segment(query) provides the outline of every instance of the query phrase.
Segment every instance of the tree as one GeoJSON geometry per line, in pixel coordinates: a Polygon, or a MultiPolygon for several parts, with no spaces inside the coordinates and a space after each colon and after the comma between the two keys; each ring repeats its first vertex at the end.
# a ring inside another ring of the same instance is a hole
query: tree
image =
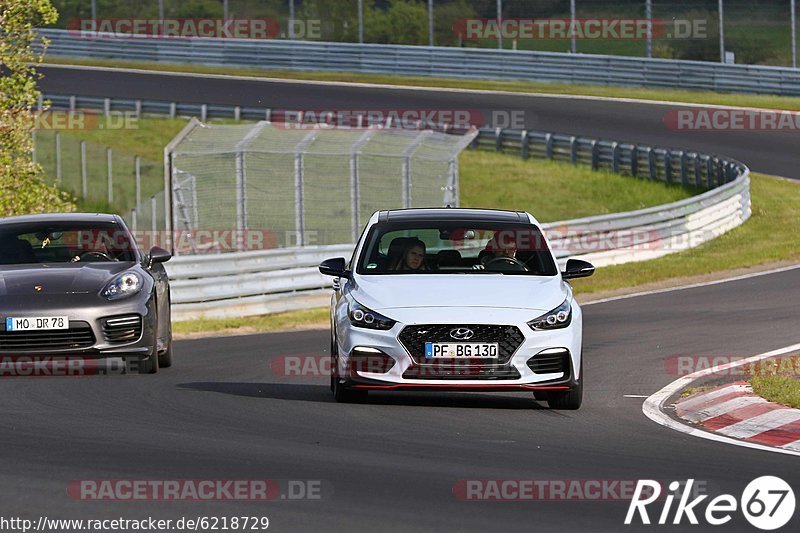
{"type": "Polygon", "coordinates": [[[57,18],[57,13],[48,0],[0,0],[0,216],[10,216],[19,214],[74,210],[74,205],[67,194],[45,184],[41,167],[32,161],[32,143],[31,132],[34,125],[32,118],[39,94],[36,84],[38,77],[35,67],[41,63],[44,50],[33,48],[36,40],[36,27],[53,23],[57,18]]]}

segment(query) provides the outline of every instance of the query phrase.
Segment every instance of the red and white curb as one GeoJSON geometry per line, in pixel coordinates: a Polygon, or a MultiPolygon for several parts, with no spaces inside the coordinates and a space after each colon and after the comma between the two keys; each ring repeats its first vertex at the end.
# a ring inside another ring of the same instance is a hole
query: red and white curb
{"type": "MultiPolygon", "coordinates": [[[[643,414],[655,422],[669,428],[692,436],[733,445],[777,453],[800,456],[800,446],[796,446],[800,435],[792,441],[780,445],[764,444],[762,440],[756,440],[751,438],[762,433],[767,433],[760,438],[769,438],[778,434],[775,430],[798,421],[787,421],[776,428],[758,432],[759,428],[747,430],[754,422],[750,419],[763,415],[767,415],[767,411],[752,415],[724,426],[734,437],[715,431],[709,431],[702,426],[675,419],[664,411],[672,408],[666,403],[681,391],[692,385],[695,380],[766,359],[800,351],[800,344],[796,344],[747,358],[701,370],[679,378],[647,398],[642,405],[643,414]]],[[[745,399],[747,393],[746,384],[736,383],[731,387],[740,387],[717,393],[718,403],[715,410],[713,403],[700,417],[709,415],[704,421],[723,416],[735,410],[735,416],[744,416],[739,409],[762,409],[759,404],[767,404],[766,400],[756,397],[745,399]],[[725,396],[742,392],[741,397],[725,396]]],[[[785,421],[782,417],[793,416],[783,413],[788,408],[778,408],[779,413],[768,415],[785,421]]],[[[684,403],[683,408],[687,413],[692,407],[692,403],[684,403]]],[[[698,412],[703,410],[705,406],[694,405],[698,412]]],[[[714,393],[725,388],[722,387],[708,393],[714,393]]],[[[759,424],[765,419],[757,419],[755,423],[759,424]]],[[[705,400],[714,400],[712,395],[705,400]]],[[[714,423],[723,423],[721,418],[714,423]]],[[[695,400],[693,396],[685,401],[695,400]]]]}
{"type": "Polygon", "coordinates": [[[737,382],[692,395],[677,402],[675,406],[677,416],[689,422],[721,435],[746,441],[800,452],[800,409],[795,409],[772,403],[754,394],[750,386],[745,382],[737,382]]]}

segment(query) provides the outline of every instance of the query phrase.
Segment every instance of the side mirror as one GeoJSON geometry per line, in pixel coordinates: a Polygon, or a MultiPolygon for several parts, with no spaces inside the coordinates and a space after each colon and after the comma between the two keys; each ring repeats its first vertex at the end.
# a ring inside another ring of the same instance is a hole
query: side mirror
{"type": "Polygon", "coordinates": [[[323,261],[319,266],[319,270],[322,274],[334,277],[341,277],[350,278],[351,272],[346,267],[346,262],[345,258],[333,258],[323,261]]]}
{"type": "Polygon", "coordinates": [[[169,261],[172,257],[171,253],[164,249],[156,246],[151,248],[149,252],[150,260],[150,264],[163,263],[169,261]]]}
{"type": "Polygon", "coordinates": [[[595,271],[595,267],[590,263],[586,261],[578,259],[568,259],[565,270],[562,274],[562,279],[572,279],[592,276],[595,271]]]}

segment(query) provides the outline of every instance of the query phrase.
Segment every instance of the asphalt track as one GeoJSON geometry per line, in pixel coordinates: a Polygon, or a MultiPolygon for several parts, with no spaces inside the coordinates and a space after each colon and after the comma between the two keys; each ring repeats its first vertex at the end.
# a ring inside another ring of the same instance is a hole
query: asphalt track
{"type": "Polygon", "coordinates": [[[677,104],[654,105],[638,103],[508,94],[485,94],[398,89],[245,79],[189,77],[164,73],[143,74],[109,70],[81,70],[49,66],[40,69],[44,76],[40,86],[45,92],[58,94],[163,100],[196,103],[260,106],[282,109],[343,110],[379,109],[414,109],[477,110],[485,122],[492,122],[492,111],[521,113],[527,128],[679,148],[692,148],[737,158],[759,172],[800,179],[800,167],[796,158],[799,131],[673,131],[664,124],[664,115],[672,110],[685,108],[677,104]]]}
{"type": "MultiPolygon", "coordinates": [[[[372,393],[369,403],[358,405],[334,404],[324,376],[287,377],[273,371],[273,361],[285,355],[327,355],[328,331],[313,331],[176,342],[176,365],[153,376],[123,375],[77,378],[11,378],[0,380],[1,451],[0,494],[3,516],[66,518],[171,518],[207,516],[268,516],[275,531],[617,531],[623,528],[627,501],[462,501],[454,496],[453,486],[465,479],[602,480],[699,480],[711,497],[728,492],[738,498],[749,481],[763,475],[779,475],[800,492],[800,464],[796,458],[697,439],[654,424],[641,413],[642,399],[624,395],[649,395],[675,379],[666,361],[675,354],[750,355],[798,343],[800,320],[797,311],[800,269],[714,285],[608,302],[584,307],[585,405],[577,412],[550,411],[525,394],[372,393]],[[69,481],[82,479],[281,479],[322,481],[323,496],[321,500],[256,502],[141,502],[76,501],[66,494],[69,481]]],[[[601,117],[578,121],[580,114],[607,104],[583,102],[539,102],[529,103],[548,116],[563,116],[551,129],[664,143],[673,134],[644,126],[628,104],[605,110],[609,125],[603,129],[601,117]]],[[[184,89],[195,100],[227,99],[254,105],[259,86],[220,89],[211,82],[200,95],[183,81],[152,86],[152,94],[113,77],[82,81],[83,94],[109,94],[110,86],[146,97],[168,97],[184,89]]],[[[753,147],[742,133],[704,138],[759,170],[792,175],[788,166],[763,167],[747,157],[762,148],[787,160],[794,152],[763,140],[753,147]]],[[[298,88],[296,105],[314,105],[313,98],[346,98],[337,88],[298,88]]],[[[291,105],[292,89],[281,86],[261,98],[275,107],[278,97],[291,105]]],[[[68,79],[56,80],[48,69],[46,91],[75,92],[68,79]]],[[[739,511],[724,530],[754,531],[739,511]]],[[[688,530],[684,527],[638,525],[630,530],[688,530]]],[[[800,511],[784,529],[798,531],[800,511]]],[[[690,528],[696,531],[716,529],[703,525],[690,528]]],[[[659,116],[645,105],[651,120],[659,116]]],[[[452,107],[455,95],[445,97],[452,107]]],[[[650,513],[656,520],[660,506],[650,513]]]]}

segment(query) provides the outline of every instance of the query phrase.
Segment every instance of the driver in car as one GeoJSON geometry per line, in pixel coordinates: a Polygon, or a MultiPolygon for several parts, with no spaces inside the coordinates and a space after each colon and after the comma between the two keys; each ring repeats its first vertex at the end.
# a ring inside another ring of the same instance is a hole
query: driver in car
{"type": "Polygon", "coordinates": [[[507,235],[502,232],[498,232],[489,240],[486,246],[479,256],[480,264],[484,266],[490,261],[497,258],[506,257],[516,259],[517,247],[516,240],[514,235],[507,235]]]}

